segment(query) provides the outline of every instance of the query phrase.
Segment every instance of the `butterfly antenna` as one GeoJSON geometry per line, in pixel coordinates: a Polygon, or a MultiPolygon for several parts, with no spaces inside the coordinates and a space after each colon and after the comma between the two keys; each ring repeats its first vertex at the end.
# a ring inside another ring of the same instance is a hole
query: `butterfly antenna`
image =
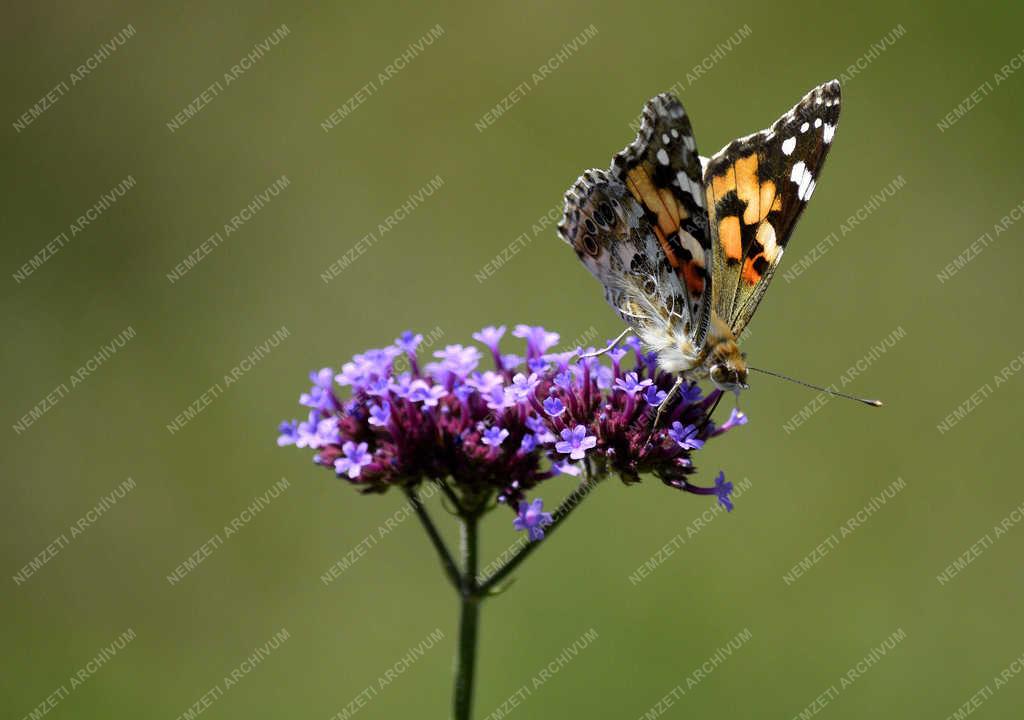
{"type": "Polygon", "coordinates": [[[853,400],[869,406],[879,407],[883,405],[882,401],[857,397],[806,382],[788,376],[783,374],[759,368],[748,366],[748,369],[778,378],[813,389],[820,391],[833,396],[853,400]]]}

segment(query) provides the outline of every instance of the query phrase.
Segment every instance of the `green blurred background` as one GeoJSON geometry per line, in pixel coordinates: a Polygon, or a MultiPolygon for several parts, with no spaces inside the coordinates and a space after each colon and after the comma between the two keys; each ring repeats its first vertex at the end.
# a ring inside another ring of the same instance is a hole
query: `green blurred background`
{"type": "MultiPolygon", "coordinates": [[[[733,513],[716,518],[639,584],[627,578],[711,505],[649,481],[636,487],[605,484],[519,573],[516,585],[484,607],[476,709],[482,719],[591,628],[599,638],[512,713],[517,718],[639,718],[744,628],[751,640],[664,713],[664,717],[797,717],[894,631],[906,634],[891,652],[818,710],[829,718],[947,717],[987,685],[984,717],[1008,717],[1024,703],[1024,679],[992,680],[1024,651],[1020,557],[1024,533],[1015,523],[948,583],[936,577],[1024,501],[1017,478],[1023,377],[992,378],[1021,354],[1021,224],[1014,225],[944,283],[936,274],[1021,203],[1023,70],[993,79],[1023,48],[1017,3],[731,3],[452,3],[443,5],[242,3],[28,5],[7,9],[3,31],[3,258],[5,474],[2,704],[5,716],[23,718],[65,685],[52,717],[179,717],[282,627],[291,638],[202,713],[210,717],[332,717],[431,632],[445,638],[362,709],[359,718],[447,716],[456,604],[416,521],[402,523],[328,586],[319,577],[405,504],[399,494],[365,498],[310,465],[308,453],[275,447],[276,423],[295,416],[308,371],[389,342],[403,329],[443,329],[445,342],[464,342],[483,324],[540,323],[573,339],[593,325],[607,338],[621,329],[594,282],[553,232],[530,230],[584,168],[601,167],[634,136],[629,127],[648,96],[677,85],[704,153],[769,124],[818,82],[843,77],[843,118],[827,170],[788,250],[784,271],[832,233],[842,237],[796,278],[777,278],[745,345],[753,363],[830,384],[893,332],[905,335],[845,389],[886,399],[882,411],[833,400],[791,432],[784,427],[815,394],[758,376],[741,401],[752,422],[701,452],[704,480],[722,467],[733,481],[750,480],[733,513]],[[180,262],[282,174],[291,184],[176,283],[166,277],[180,262]],[[165,577],[282,477],[291,486],[173,587],[165,577]],[[445,184],[328,284],[320,274],[437,174],[445,184]],[[283,325],[290,335],[177,433],[166,425],[283,325]],[[18,280],[19,268],[129,174],[137,184],[44,264],[18,280]],[[283,23],[290,32],[175,132],[166,123],[283,23]],[[782,577],[899,477],[906,486],[794,583],[782,577]],[[329,132],[320,123],[437,24],[445,31],[329,132]],[[73,540],[68,528],[130,476],[137,486],[73,540]],[[72,691],[68,679],[129,627],[137,637],[72,691]],[[129,325],[137,335],[72,389],[68,378],[129,325]],[[136,33],[73,87],[69,75],[130,23],[136,33]],[[534,87],[532,73],[590,25],[598,32],[534,87]],[[63,532],[71,542],[23,583],[13,577],[63,532]],[[844,235],[842,225],[897,177],[904,186],[844,235]],[[480,118],[523,81],[532,89],[483,132],[480,118]],[[499,271],[480,282],[483,267],[524,232],[531,240],[499,271]],[[61,382],[71,390],[28,427],[13,426],[61,382]],[[21,130],[17,120],[62,80],[70,90],[21,130]],[[984,402],[944,433],[936,426],[986,383],[984,402]],[[936,124],[987,81],[980,103],[944,131],[936,124]]],[[[485,562],[515,539],[509,515],[494,513],[483,528],[485,562]]],[[[552,504],[566,488],[553,481],[543,494],[552,504]]]]}

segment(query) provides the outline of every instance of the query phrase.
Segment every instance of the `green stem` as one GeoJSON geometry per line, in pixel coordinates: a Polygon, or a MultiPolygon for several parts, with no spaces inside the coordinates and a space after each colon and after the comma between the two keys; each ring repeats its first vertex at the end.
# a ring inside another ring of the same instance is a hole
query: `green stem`
{"type": "Polygon", "coordinates": [[[462,514],[461,537],[461,546],[463,562],[463,572],[460,593],[460,621],[453,705],[453,720],[471,720],[476,653],[479,621],[480,597],[477,592],[476,577],[478,562],[478,514],[474,512],[462,514]]]}
{"type": "Polygon", "coordinates": [[[423,505],[414,488],[405,487],[405,492],[439,555],[442,565],[449,580],[457,590],[461,589],[462,585],[458,569],[452,556],[423,505]]]}
{"type": "MultiPolygon", "coordinates": [[[[552,523],[545,528],[545,541],[581,502],[600,481],[600,477],[595,479],[589,472],[587,479],[563,501],[556,511],[552,515],[552,523]]],[[[477,594],[485,596],[512,572],[538,547],[546,542],[530,542],[523,547],[504,565],[500,568],[477,588],[477,594]]]]}

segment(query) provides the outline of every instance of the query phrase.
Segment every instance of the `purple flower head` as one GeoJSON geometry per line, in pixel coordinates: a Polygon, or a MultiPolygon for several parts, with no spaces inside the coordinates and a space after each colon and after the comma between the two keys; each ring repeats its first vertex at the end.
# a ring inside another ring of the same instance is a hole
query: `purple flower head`
{"type": "Polygon", "coordinates": [[[669,437],[685,450],[693,450],[701,448],[704,444],[704,441],[698,438],[698,428],[694,425],[688,425],[684,426],[680,421],[674,421],[668,432],[669,437]]]}
{"type": "Polygon", "coordinates": [[[541,483],[573,483],[566,475],[615,473],[628,485],[653,474],[667,485],[696,495],[716,495],[723,507],[731,504],[730,485],[723,479],[713,487],[691,482],[697,470],[692,456],[708,440],[746,422],[746,416],[736,410],[719,426],[703,418],[720,391],[704,396],[696,384],[689,383],[666,405],[666,392],[676,377],[659,370],[635,339],[627,339],[622,347],[638,351],[636,358],[620,349],[581,361],[571,352],[553,352],[558,335],[534,326],[513,326],[524,358],[498,354],[505,328],[488,327],[475,334],[478,348],[454,344],[433,353],[435,362],[422,369],[413,352],[425,350],[423,337],[411,331],[400,334],[393,345],[360,353],[341,365],[333,386],[330,367],[313,372],[301,400],[309,418],[282,423],[275,437],[278,443],[308,449],[316,464],[358,482],[361,491],[375,493],[450,477],[452,490],[478,501],[501,495],[514,511],[541,483]],[[478,368],[482,350],[495,354],[495,368],[478,368]],[[662,410],[659,427],[652,428],[655,404],[662,410]]]}
{"type": "Polygon", "coordinates": [[[279,435],[277,442],[279,447],[295,444],[298,436],[298,424],[296,420],[282,422],[279,426],[279,435]]]}
{"type": "Polygon", "coordinates": [[[335,471],[339,474],[347,473],[348,477],[352,479],[359,477],[363,468],[373,462],[372,454],[367,453],[368,444],[364,442],[357,444],[348,440],[342,447],[343,456],[338,458],[334,462],[335,471]]]}
{"type": "Polygon", "coordinates": [[[594,448],[597,444],[597,439],[595,436],[587,435],[587,428],[582,425],[577,425],[574,429],[563,429],[560,434],[562,438],[561,442],[556,443],[555,448],[559,453],[570,455],[570,459],[577,460],[583,459],[587,450],[594,448]]]}
{"type": "Polygon", "coordinates": [[[390,417],[390,403],[385,401],[380,405],[370,405],[370,413],[369,424],[378,427],[386,427],[390,417]]]}
{"type": "Polygon", "coordinates": [[[547,332],[543,327],[537,326],[530,326],[523,324],[518,324],[513,331],[513,336],[526,339],[527,343],[528,353],[531,356],[539,356],[544,354],[549,349],[559,342],[559,333],[547,332]]]}
{"type": "Polygon", "coordinates": [[[431,385],[420,379],[412,381],[409,387],[408,399],[412,402],[423,402],[425,407],[436,407],[439,400],[447,395],[448,391],[441,385],[431,385]]]}
{"type": "Polygon", "coordinates": [[[608,354],[614,366],[616,366],[620,364],[623,357],[628,354],[629,350],[620,346],[609,351],[608,354]]]}
{"type": "Polygon", "coordinates": [[[615,387],[633,395],[645,388],[652,386],[653,381],[649,379],[645,379],[640,381],[636,372],[628,372],[624,378],[617,378],[615,381],[615,387]]]}
{"type": "Polygon", "coordinates": [[[423,340],[423,334],[415,334],[411,331],[405,331],[394,341],[397,348],[410,355],[415,354],[416,350],[423,340]]]}
{"type": "Polygon", "coordinates": [[[496,448],[500,446],[505,439],[509,436],[509,431],[497,426],[492,426],[483,431],[481,443],[496,448]]]}
{"type": "Polygon", "coordinates": [[[714,494],[716,495],[720,504],[725,507],[727,512],[731,512],[734,506],[730,496],[733,491],[733,483],[724,481],[724,472],[720,471],[715,480],[714,494]]]}
{"type": "Polygon", "coordinates": [[[544,535],[543,527],[552,524],[553,520],[551,514],[542,511],[543,501],[539,498],[530,503],[524,501],[519,504],[519,510],[513,524],[515,530],[519,531],[528,530],[529,541],[537,541],[543,539],[544,535]]]}
{"type": "Polygon", "coordinates": [[[506,331],[506,326],[503,325],[498,327],[490,326],[485,327],[478,332],[473,333],[472,337],[485,346],[495,355],[499,355],[499,343],[501,339],[506,331]]]}

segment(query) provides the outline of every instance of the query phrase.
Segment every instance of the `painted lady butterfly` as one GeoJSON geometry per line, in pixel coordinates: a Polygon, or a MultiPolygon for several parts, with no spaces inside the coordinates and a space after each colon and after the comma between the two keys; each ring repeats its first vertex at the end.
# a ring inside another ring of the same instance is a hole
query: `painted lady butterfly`
{"type": "Polygon", "coordinates": [[[835,79],[814,89],[766,130],[732,141],[710,159],[699,156],[689,119],[677,97],[661,93],[646,104],[638,137],[612,160],[609,170],[587,170],[566,193],[564,214],[557,230],[605,289],[605,298],[629,326],[607,350],[632,331],[657,355],[661,369],[679,374],[672,396],[684,379],[709,379],[721,390],[746,388],[747,366],[737,341],[756,310],[781,259],[794,226],[814,190],[837,126],[840,109],[840,85],[835,79]]]}

